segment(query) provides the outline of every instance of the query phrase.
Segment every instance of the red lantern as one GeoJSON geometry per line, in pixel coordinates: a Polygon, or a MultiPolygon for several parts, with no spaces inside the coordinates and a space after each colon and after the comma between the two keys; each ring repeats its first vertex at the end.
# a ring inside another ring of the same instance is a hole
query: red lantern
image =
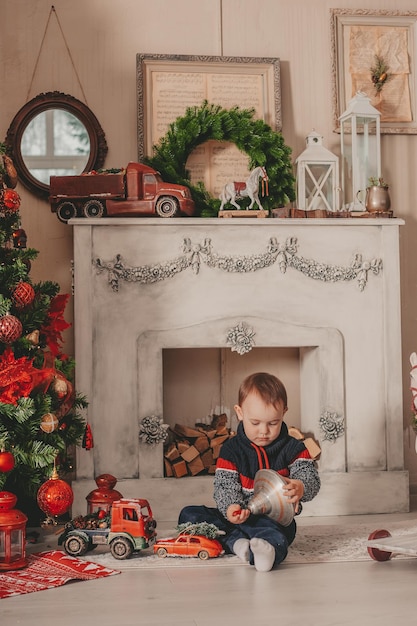
{"type": "Polygon", "coordinates": [[[73,491],[69,484],[60,479],[56,469],[54,469],[51,479],[45,482],[39,489],[37,493],[37,502],[40,509],[50,518],[62,515],[68,511],[73,502],[73,491]]]}
{"type": "Polygon", "coordinates": [[[109,512],[114,501],[123,498],[122,494],[114,488],[118,480],[113,476],[109,474],[102,474],[95,479],[98,488],[90,492],[86,498],[88,503],[87,508],[87,514],[92,514],[101,511],[109,512]]]}
{"type": "Polygon", "coordinates": [[[12,493],[5,491],[0,491],[0,570],[10,570],[19,569],[27,565],[26,554],[26,528],[27,516],[18,510],[13,508],[17,501],[17,497],[12,493]]]}

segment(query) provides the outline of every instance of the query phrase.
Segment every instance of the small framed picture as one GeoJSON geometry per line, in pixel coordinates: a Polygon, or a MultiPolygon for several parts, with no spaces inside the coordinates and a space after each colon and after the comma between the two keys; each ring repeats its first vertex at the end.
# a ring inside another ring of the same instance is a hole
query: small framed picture
{"type": "Polygon", "coordinates": [[[331,9],[332,75],[332,90],[334,125],[336,131],[340,130],[339,117],[346,109],[351,98],[358,92],[365,93],[370,99],[371,104],[381,113],[381,133],[390,134],[417,134],[416,104],[417,84],[416,76],[417,68],[417,11],[375,11],[363,9],[331,9]]]}

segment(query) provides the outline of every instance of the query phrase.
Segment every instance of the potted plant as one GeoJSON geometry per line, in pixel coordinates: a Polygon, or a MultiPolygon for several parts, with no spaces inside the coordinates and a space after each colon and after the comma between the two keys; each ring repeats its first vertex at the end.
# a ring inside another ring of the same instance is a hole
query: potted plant
{"type": "Polygon", "coordinates": [[[383,177],[369,177],[369,187],[367,187],[366,192],[365,204],[367,211],[375,213],[383,213],[389,211],[391,205],[389,193],[389,184],[384,181],[383,177]]]}
{"type": "Polygon", "coordinates": [[[383,177],[371,177],[370,176],[369,181],[370,186],[382,187],[387,189],[389,188],[389,184],[384,181],[383,177]]]}

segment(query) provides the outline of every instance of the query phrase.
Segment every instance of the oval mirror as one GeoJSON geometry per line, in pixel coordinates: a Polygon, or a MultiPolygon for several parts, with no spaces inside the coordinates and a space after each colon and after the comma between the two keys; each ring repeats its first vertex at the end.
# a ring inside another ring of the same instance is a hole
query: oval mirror
{"type": "Polygon", "coordinates": [[[104,133],[96,117],[86,105],[72,96],[58,92],[41,93],[24,105],[18,112],[9,127],[5,141],[8,153],[12,158],[20,181],[29,190],[45,200],[49,198],[49,180],[51,175],[76,175],[102,167],[107,153],[107,145],[104,133]]]}

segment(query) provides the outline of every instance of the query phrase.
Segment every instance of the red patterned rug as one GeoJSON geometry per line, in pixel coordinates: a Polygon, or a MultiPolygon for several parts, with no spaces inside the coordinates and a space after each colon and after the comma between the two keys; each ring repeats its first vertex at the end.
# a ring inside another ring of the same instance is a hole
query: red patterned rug
{"type": "Polygon", "coordinates": [[[65,552],[57,550],[35,553],[28,555],[28,565],[22,569],[0,573],[0,599],[61,586],[72,580],[90,580],[121,573],[105,566],[69,556],[65,552]]]}

